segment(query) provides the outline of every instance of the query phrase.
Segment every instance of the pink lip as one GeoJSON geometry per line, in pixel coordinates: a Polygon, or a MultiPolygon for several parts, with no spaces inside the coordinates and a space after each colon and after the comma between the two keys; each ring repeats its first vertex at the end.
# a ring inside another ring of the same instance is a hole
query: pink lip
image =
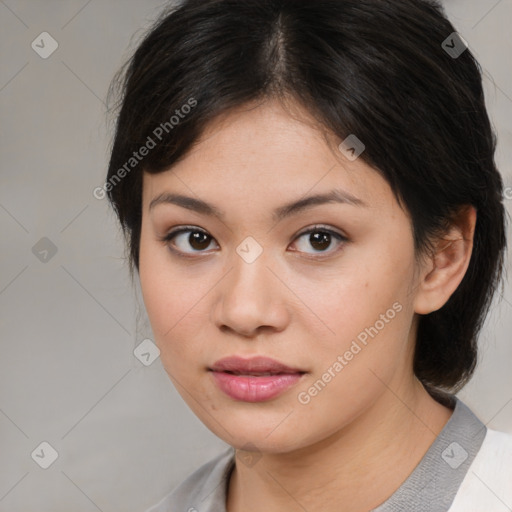
{"type": "Polygon", "coordinates": [[[230,356],[219,360],[211,366],[210,370],[224,372],[235,372],[242,373],[246,372],[253,373],[303,373],[303,371],[297,368],[293,368],[268,357],[258,356],[246,359],[238,356],[230,356]]]}
{"type": "Polygon", "coordinates": [[[260,402],[274,398],[299,381],[305,372],[288,366],[269,358],[259,356],[248,359],[244,359],[237,356],[232,356],[218,361],[209,369],[218,387],[226,394],[234,399],[249,402],[260,402]],[[274,375],[257,375],[271,372],[274,375]]]}

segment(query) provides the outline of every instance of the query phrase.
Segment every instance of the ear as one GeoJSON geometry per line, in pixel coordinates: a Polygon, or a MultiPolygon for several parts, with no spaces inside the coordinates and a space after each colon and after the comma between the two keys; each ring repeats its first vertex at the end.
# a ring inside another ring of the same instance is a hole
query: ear
{"type": "Polygon", "coordinates": [[[436,242],[433,254],[425,258],[421,268],[414,304],[414,311],[419,314],[427,314],[442,308],[462,281],[470,262],[473,246],[474,233],[477,215],[476,210],[472,205],[464,205],[452,220],[449,230],[440,238],[436,242]]]}

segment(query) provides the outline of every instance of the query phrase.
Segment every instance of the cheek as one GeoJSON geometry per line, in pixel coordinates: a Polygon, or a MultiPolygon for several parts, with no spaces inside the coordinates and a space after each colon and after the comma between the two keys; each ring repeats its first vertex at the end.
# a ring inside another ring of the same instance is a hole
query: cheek
{"type": "Polygon", "coordinates": [[[321,283],[316,283],[314,287],[304,286],[300,292],[307,300],[307,304],[325,324],[326,332],[331,336],[337,337],[357,334],[358,330],[362,330],[378,321],[381,314],[394,318],[398,305],[393,310],[393,304],[397,302],[405,309],[410,298],[407,296],[412,276],[403,263],[398,267],[390,263],[386,266],[382,266],[382,258],[377,264],[360,258],[357,265],[347,267],[337,272],[336,276],[321,283]]]}
{"type": "Polygon", "coordinates": [[[335,362],[338,355],[346,356],[348,371],[343,370],[346,375],[353,372],[348,367],[357,368],[363,367],[372,368],[376,371],[392,372],[394,368],[405,360],[412,313],[411,298],[408,291],[413,277],[413,252],[408,243],[393,243],[382,241],[365,251],[357,251],[353,258],[347,258],[340,269],[322,283],[321,292],[303,289],[308,305],[321,321],[314,321],[319,326],[316,330],[318,334],[310,338],[310,351],[317,358],[316,373],[325,371],[335,362]]]}
{"type": "Polygon", "coordinates": [[[206,279],[194,279],[194,268],[172,264],[166,249],[156,244],[152,247],[148,244],[145,246],[141,238],[140,263],[139,276],[143,300],[157,345],[161,352],[160,356],[165,369],[174,375],[179,376],[183,369],[188,367],[187,362],[198,363],[198,354],[204,354],[209,337],[203,332],[207,327],[205,320],[208,316],[208,305],[206,297],[213,284],[206,279]]]}
{"type": "Polygon", "coordinates": [[[139,275],[141,290],[145,306],[157,344],[161,351],[166,348],[165,340],[171,339],[180,323],[180,319],[185,315],[187,303],[191,292],[183,289],[183,279],[179,279],[168,259],[167,251],[159,244],[147,240],[143,233],[141,237],[139,275]]]}
{"type": "Polygon", "coordinates": [[[312,374],[297,391],[296,399],[299,406],[309,417],[320,418],[321,430],[337,429],[341,421],[350,422],[392,385],[392,381],[406,369],[408,364],[408,336],[410,324],[410,313],[404,304],[405,296],[401,291],[402,285],[393,284],[380,274],[374,275],[365,271],[360,277],[352,272],[350,279],[338,282],[342,288],[324,297],[322,318],[334,333],[327,331],[328,335],[310,335],[308,349],[312,363],[312,374]],[[331,411],[325,416],[326,408],[331,411]]]}

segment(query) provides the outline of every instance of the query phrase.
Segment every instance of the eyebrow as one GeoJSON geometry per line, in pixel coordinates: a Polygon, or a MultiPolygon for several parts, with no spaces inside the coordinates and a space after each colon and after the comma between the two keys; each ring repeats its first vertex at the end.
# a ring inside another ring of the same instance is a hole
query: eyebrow
{"type": "MultiPolygon", "coordinates": [[[[284,205],[274,210],[273,215],[274,221],[280,221],[285,218],[293,215],[315,206],[330,203],[338,203],[364,207],[368,206],[365,202],[346,191],[338,189],[334,189],[326,193],[312,195],[284,205]]],[[[153,210],[158,204],[174,204],[204,215],[216,217],[220,219],[225,219],[225,213],[217,207],[202,200],[182,195],[168,192],[164,192],[155,197],[151,202],[149,206],[149,211],[153,210]]]]}

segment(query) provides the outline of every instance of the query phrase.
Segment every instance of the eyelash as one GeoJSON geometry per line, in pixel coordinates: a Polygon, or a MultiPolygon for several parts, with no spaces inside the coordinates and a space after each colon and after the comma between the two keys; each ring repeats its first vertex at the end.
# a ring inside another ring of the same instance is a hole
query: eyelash
{"type": "MultiPolygon", "coordinates": [[[[188,232],[199,232],[209,237],[213,240],[215,239],[209,235],[208,232],[196,226],[189,226],[191,225],[178,228],[171,231],[162,237],[157,238],[160,242],[165,242],[170,251],[180,257],[191,259],[198,257],[196,256],[191,256],[190,253],[184,253],[171,247],[170,243],[177,235],[188,232]]],[[[328,254],[329,256],[340,251],[345,243],[349,241],[347,237],[322,225],[316,225],[300,233],[295,237],[294,241],[299,238],[303,237],[305,235],[318,232],[330,235],[341,242],[341,247],[333,251],[321,251],[316,254],[328,254]]],[[[323,259],[323,257],[313,256],[310,255],[306,258],[313,259],[323,259]]],[[[205,251],[194,251],[195,253],[201,254],[205,251]]],[[[293,251],[297,253],[301,251],[293,251]]]]}

